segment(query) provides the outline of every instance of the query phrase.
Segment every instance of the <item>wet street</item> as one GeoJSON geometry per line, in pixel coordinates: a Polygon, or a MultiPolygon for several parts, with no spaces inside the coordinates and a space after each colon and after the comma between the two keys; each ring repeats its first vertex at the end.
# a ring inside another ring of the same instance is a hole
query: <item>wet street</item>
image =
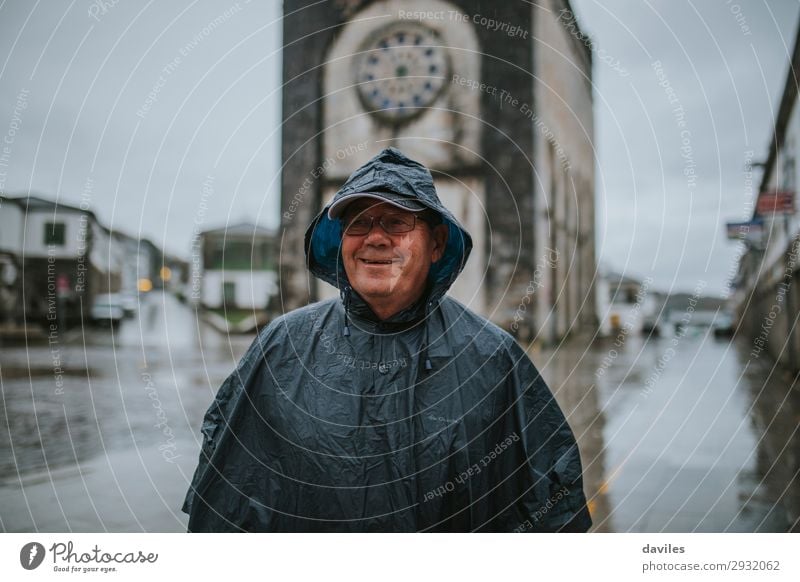
{"type": "Polygon", "coordinates": [[[800,386],[766,358],[751,360],[746,340],[715,339],[709,328],[690,328],[683,337],[642,338],[630,336],[620,349],[610,339],[587,348],[577,343],[532,355],[566,413],[581,446],[586,491],[596,531],[629,532],[800,532],[800,386]]]}
{"type": "Polygon", "coordinates": [[[70,329],[51,346],[45,339],[29,345],[3,346],[0,352],[0,410],[0,526],[5,531],[185,531],[187,516],[179,510],[197,461],[201,418],[223,380],[230,374],[253,337],[228,337],[197,320],[195,311],[168,295],[151,293],[142,304],[138,316],[112,329],[70,329]]]}
{"type": "MultiPolygon", "coordinates": [[[[186,517],[179,509],[198,457],[200,420],[216,391],[250,343],[251,336],[229,338],[196,319],[195,312],[171,296],[152,293],[142,305],[138,316],[113,329],[70,330],[51,344],[44,340],[0,348],[0,528],[4,531],[185,531],[186,517]]],[[[691,329],[681,339],[629,337],[621,348],[604,339],[589,346],[577,339],[555,349],[532,352],[532,357],[558,398],[581,445],[587,496],[597,531],[650,532],[673,531],[798,531],[800,512],[800,434],[800,390],[765,358],[750,360],[746,342],[715,339],[706,328],[691,329]]]]}

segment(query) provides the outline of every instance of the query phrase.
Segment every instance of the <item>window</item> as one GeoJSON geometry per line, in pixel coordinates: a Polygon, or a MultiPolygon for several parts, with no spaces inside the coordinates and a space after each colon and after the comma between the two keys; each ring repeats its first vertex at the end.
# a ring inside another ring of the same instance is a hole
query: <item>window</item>
{"type": "Polygon", "coordinates": [[[236,297],[235,282],[223,282],[223,304],[227,307],[236,307],[236,297]]]}
{"type": "Polygon", "coordinates": [[[204,265],[206,269],[219,270],[263,270],[273,268],[273,261],[271,260],[269,243],[249,240],[221,239],[213,239],[208,241],[206,245],[204,265]]]}
{"type": "Polygon", "coordinates": [[[45,229],[44,234],[44,244],[49,246],[50,245],[64,246],[65,242],[65,223],[57,223],[47,222],[44,226],[45,229]]]}

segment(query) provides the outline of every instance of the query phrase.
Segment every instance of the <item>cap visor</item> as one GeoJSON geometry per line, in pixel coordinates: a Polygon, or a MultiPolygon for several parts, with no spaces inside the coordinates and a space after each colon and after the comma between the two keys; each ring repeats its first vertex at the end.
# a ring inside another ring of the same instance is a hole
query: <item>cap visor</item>
{"type": "Polygon", "coordinates": [[[358,198],[368,198],[387,203],[392,205],[400,209],[413,212],[418,212],[426,209],[426,206],[413,200],[408,199],[409,206],[399,203],[379,194],[365,193],[353,193],[342,197],[330,206],[328,212],[328,217],[331,219],[339,218],[349,204],[353,202],[358,198]]]}

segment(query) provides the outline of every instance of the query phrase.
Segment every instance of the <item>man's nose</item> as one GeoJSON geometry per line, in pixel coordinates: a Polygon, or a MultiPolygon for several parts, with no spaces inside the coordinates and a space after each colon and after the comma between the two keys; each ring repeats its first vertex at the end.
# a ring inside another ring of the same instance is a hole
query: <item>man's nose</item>
{"type": "Polygon", "coordinates": [[[375,220],[366,236],[363,244],[377,246],[390,244],[391,240],[388,235],[378,221],[379,220],[375,220]]]}

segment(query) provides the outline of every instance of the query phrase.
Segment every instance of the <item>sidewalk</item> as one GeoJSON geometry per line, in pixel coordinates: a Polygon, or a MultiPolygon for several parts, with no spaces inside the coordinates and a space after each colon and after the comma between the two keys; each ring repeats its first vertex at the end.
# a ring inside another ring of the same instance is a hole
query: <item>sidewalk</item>
{"type": "Polygon", "coordinates": [[[9,475],[0,486],[0,527],[6,532],[186,532],[187,516],[179,510],[197,462],[199,447],[189,440],[175,443],[179,456],[170,462],[166,460],[156,446],[111,453],[108,457],[100,456],[78,466],[66,467],[23,477],[22,484],[16,477],[9,475]]]}

